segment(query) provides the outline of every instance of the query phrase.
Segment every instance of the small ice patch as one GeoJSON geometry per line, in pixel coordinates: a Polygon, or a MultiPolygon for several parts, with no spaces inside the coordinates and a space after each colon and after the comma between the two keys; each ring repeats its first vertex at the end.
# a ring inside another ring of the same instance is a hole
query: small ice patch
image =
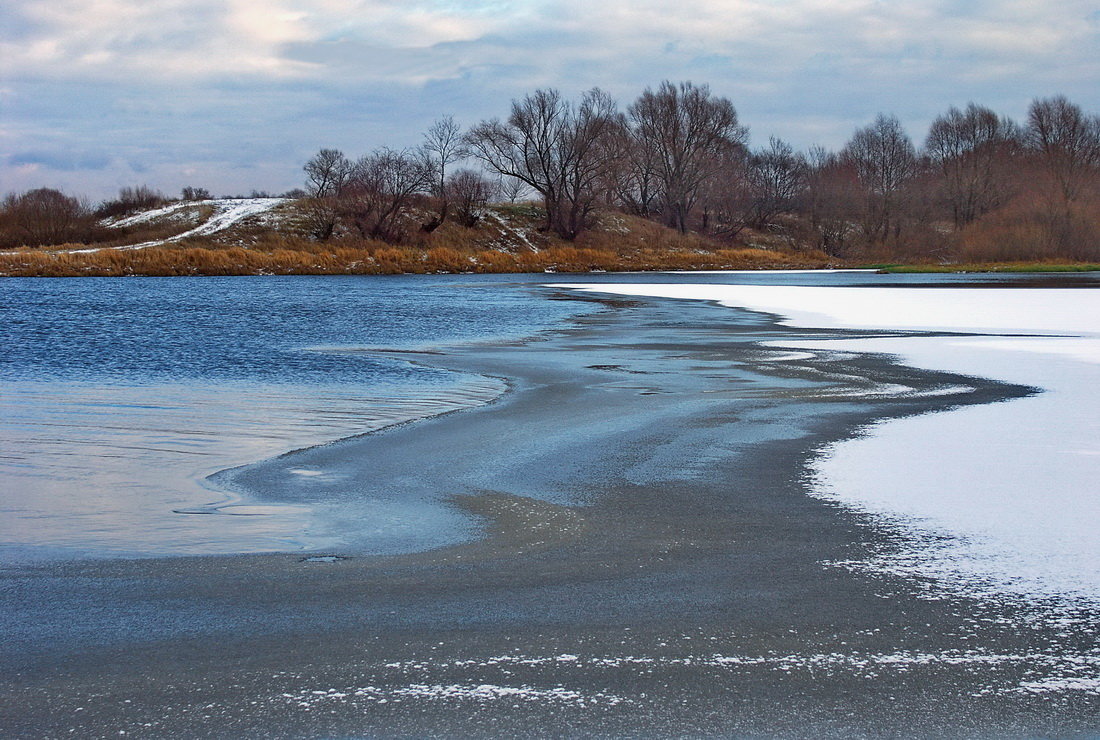
{"type": "Polygon", "coordinates": [[[414,683],[403,687],[387,688],[368,686],[355,688],[300,691],[296,693],[285,693],[280,696],[306,709],[327,702],[346,703],[350,701],[365,700],[380,704],[405,700],[493,702],[501,700],[531,702],[542,702],[583,706],[587,704],[602,704],[614,706],[625,701],[622,697],[602,692],[588,694],[562,687],[538,688],[526,685],[510,686],[483,683],[479,684],[438,684],[414,683]]]}
{"type": "Polygon", "coordinates": [[[345,556],[331,555],[320,555],[318,556],[311,556],[303,558],[298,562],[321,563],[333,563],[349,559],[345,556]]]}
{"type": "Polygon", "coordinates": [[[789,362],[815,359],[816,355],[809,352],[784,352],[763,356],[758,359],[763,362],[789,362]]]}
{"type": "Polygon", "coordinates": [[[1024,682],[1015,690],[1019,693],[1032,694],[1040,694],[1070,691],[1100,695],[1100,677],[1049,677],[1041,680],[1024,682]]]}

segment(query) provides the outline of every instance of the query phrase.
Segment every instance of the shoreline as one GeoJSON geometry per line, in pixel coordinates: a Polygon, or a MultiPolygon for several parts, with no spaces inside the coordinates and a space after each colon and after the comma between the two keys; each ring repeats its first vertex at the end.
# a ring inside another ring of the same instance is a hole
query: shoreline
{"type": "MultiPolygon", "coordinates": [[[[890,533],[874,529],[860,516],[809,496],[798,474],[813,451],[875,419],[921,414],[958,402],[935,396],[873,396],[866,390],[891,385],[930,390],[959,382],[951,374],[912,370],[875,357],[787,359],[758,343],[772,338],[822,336],[709,305],[643,300],[578,320],[546,341],[462,349],[425,359],[448,369],[507,370],[517,388],[496,403],[250,467],[260,485],[304,461],[358,477],[352,489],[411,476],[410,488],[434,486],[448,500],[456,494],[487,523],[488,538],[440,550],[385,557],[356,557],[329,563],[303,562],[300,554],[71,563],[3,571],[6,627],[13,649],[2,658],[5,728],[14,736],[138,733],[153,736],[216,734],[466,735],[593,733],[612,735],[732,733],[777,736],[1068,734],[1100,728],[1097,697],[1079,692],[1030,693],[1024,686],[1095,650],[1095,635],[1060,636],[1050,626],[1032,626],[1010,606],[957,598],[928,601],[908,580],[855,574],[831,564],[891,545],[890,533]]],[[[973,404],[1019,396],[1025,389],[968,380],[973,404]]]]}

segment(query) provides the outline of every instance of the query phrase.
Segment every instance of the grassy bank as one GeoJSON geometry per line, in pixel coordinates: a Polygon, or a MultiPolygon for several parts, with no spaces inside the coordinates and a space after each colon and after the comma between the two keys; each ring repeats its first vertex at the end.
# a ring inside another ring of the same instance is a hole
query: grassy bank
{"type": "Polygon", "coordinates": [[[1047,273],[1087,272],[1100,271],[1100,264],[1088,263],[1045,262],[979,262],[959,264],[886,264],[865,266],[886,273],[1047,273]]]}
{"type": "Polygon", "coordinates": [[[30,277],[103,276],[257,275],[270,274],[351,274],[556,272],[798,268],[824,267],[825,260],[807,256],[786,254],[762,249],[719,249],[709,252],[666,250],[641,250],[629,256],[604,249],[557,245],[537,252],[512,253],[489,250],[467,253],[447,247],[421,248],[384,246],[284,248],[181,246],[131,250],[108,249],[92,253],[27,250],[0,256],[0,275],[30,277]]]}
{"type": "Polygon", "coordinates": [[[347,236],[320,243],[302,234],[292,219],[276,226],[248,221],[209,237],[165,242],[158,246],[137,249],[113,248],[85,251],[86,245],[73,244],[0,253],[0,275],[25,277],[316,274],[485,273],[801,268],[827,267],[833,260],[818,251],[794,251],[762,238],[750,246],[732,246],[692,234],[683,234],[646,220],[615,214],[604,215],[599,224],[570,243],[538,229],[540,213],[528,207],[514,206],[494,209],[475,229],[447,223],[432,233],[412,233],[406,244],[398,245],[347,236]]]}
{"type": "Polygon", "coordinates": [[[184,235],[214,216],[214,206],[162,214],[118,228],[103,221],[104,238],[93,244],[68,244],[0,252],[0,277],[142,276],[301,274],[493,273],[813,268],[859,266],[895,273],[990,272],[1075,272],[1100,270],[1100,264],[1056,260],[899,263],[894,255],[862,255],[864,261],[878,260],[878,264],[861,264],[804,248],[800,249],[776,235],[743,230],[734,244],[692,233],[683,234],[649,220],[611,211],[600,213],[591,227],[573,241],[565,241],[544,230],[545,214],[534,203],[498,204],[486,210],[474,228],[467,228],[449,221],[427,234],[419,225],[432,215],[424,212],[409,221],[400,245],[359,237],[346,227],[324,242],[310,238],[309,220],[299,203],[280,201],[262,212],[236,220],[213,233],[187,239],[184,235]],[[127,245],[159,241],[157,246],[130,249],[127,245]]]}

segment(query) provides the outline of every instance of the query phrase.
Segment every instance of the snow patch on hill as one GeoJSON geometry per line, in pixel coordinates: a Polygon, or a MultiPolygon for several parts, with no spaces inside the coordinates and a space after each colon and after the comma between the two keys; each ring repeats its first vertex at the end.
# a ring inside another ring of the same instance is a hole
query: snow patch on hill
{"type": "MultiPolygon", "coordinates": [[[[106,227],[119,228],[160,221],[179,221],[194,217],[196,210],[213,209],[213,214],[201,224],[180,234],[167,238],[111,248],[121,250],[131,250],[157,246],[193,237],[212,235],[230,228],[249,218],[266,214],[282,204],[289,202],[289,198],[248,198],[244,199],[219,199],[180,202],[134,215],[112,222],[105,222],[106,227]]],[[[70,250],[74,253],[93,253],[107,248],[70,250]]]]}

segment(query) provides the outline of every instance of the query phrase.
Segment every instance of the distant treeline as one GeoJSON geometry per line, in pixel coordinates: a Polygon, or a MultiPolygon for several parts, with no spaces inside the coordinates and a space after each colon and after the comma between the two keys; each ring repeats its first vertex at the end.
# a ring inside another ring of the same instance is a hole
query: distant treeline
{"type": "MultiPolygon", "coordinates": [[[[842,258],[882,256],[916,259],[1023,260],[1100,258],[1100,118],[1061,96],[1034,100],[1024,121],[1019,123],[975,103],[937,116],[922,144],[915,144],[894,115],[882,115],[855,132],[839,152],[817,147],[801,153],[776,137],[754,149],[731,101],[713,94],[707,85],[665,82],[644,92],[624,109],[597,88],[572,101],[555,90],[539,90],[513,102],[508,118],[485,120],[464,131],[448,116],[434,123],[417,149],[380,148],[354,161],[334,149],[323,149],[305,164],[306,182],[302,202],[308,232],[316,241],[370,239],[397,244],[423,238],[448,220],[475,228],[487,202],[535,197],[543,205],[545,230],[570,241],[592,226],[597,210],[618,210],[713,239],[735,242],[763,232],[794,248],[817,249],[842,258]]],[[[0,226],[9,235],[26,198],[44,198],[41,190],[5,199],[0,226]]],[[[64,195],[50,190],[51,207],[59,208],[64,195]]],[[[51,229],[41,239],[70,241],[51,229]]],[[[79,201],[67,199],[69,210],[78,211],[79,201]]]]}

